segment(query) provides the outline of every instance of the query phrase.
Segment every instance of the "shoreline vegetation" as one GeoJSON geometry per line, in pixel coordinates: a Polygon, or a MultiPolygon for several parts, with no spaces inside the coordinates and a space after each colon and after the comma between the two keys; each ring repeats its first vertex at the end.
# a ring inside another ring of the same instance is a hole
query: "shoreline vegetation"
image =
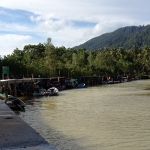
{"type": "Polygon", "coordinates": [[[3,57],[5,58],[0,57],[0,67],[8,66],[8,72],[3,72],[3,69],[0,69],[0,73],[4,75],[4,79],[10,78],[10,79],[33,78],[31,77],[37,78],[62,77],[73,78],[77,77],[98,76],[139,76],[139,77],[150,74],[150,47],[146,46],[140,47],[140,48],[134,45],[131,49],[125,49],[122,47],[116,48],[112,48],[106,47],[102,49],[89,50],[84,48],[77,49],[61,47],[55,47],[51,42],[51,38],[48,38],[46,43],[42,44],[40,43],[37,45],[25,45],[23,50],[15,49],[12,54],[3,57]]]}
{"type": "MultiPolygon", "coordinates": [[[[132,48],[127,50],[121,47],[117,48],[113,48],[105,47],[104,49],[88,50],[84,48],[75,49],[71,48],[59,47],[55,47],[52,43],[50,38],[48,38],[46,43],[42,44],[34,45],[29,44],[24,46],[23,50],[15,49],[12,54],[0,58],[0,72],[2,75],[2,79],[15,79],[17,82],[17,79],[29,79],[27,78],[35,79],[37,78],[45,80],[39,82],[39,86],[43,86],[43,88],[47,88],[47,84],[52,84],[56,86],[65,86],[68,88],[73,87],[69,85],[71,79],[76,79],[78,83],[84,83],[88,86],[117,83],[139,79],[150,79],[150,47],[146,46],[140,48],[134,45],[132,48]]],[[[17,83],[17,85],[14,84],[0,85],[1,88],[0,93],[7,93],[11,95],[15,95],[19,96],[26,95],[30,95],[33,93],[34,85],[32,80],[32,83],[17,83]]]]}

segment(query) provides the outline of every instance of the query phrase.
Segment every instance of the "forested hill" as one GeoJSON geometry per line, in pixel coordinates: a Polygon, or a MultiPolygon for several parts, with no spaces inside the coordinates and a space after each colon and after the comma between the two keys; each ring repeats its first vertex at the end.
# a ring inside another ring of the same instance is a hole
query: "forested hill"
{"type": "Polygon", "coordinates": [[[146,25],[148,26],[129,26],[121,28],[118,29],[113,32],[109,33],[106,33],[92,39],[86,42],[85,43],[78,46],[74,47],[75,49],[84,48],[87,50],[93,50],[102,49],[106,47],[113,48],[117,48],[121,47],[128,50],[129,49],[136,45],[139,48],[145,46],[150,46],[150,25],[146,25]]]}

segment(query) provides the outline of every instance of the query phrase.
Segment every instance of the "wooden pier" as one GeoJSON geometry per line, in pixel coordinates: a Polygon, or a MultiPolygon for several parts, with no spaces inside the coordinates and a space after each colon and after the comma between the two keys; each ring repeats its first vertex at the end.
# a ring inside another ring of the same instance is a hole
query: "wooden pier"
{"type": "Polygon", "coordinates": [[[22,86],[23,84],[28,83],[33,85],[35,80],[36,80],[38,79],[29,78],[25,78],[23,79],[10,79],[0,80],[0,93],[5,93],[6,97],[7,97],[11,89],[11,91],[13,96],[17,96],[17,87],[20,83],[22,86]]]}
{"type": "MultiPolygon", "coordinates": [[[[59,82],[60,85],[65,85],[68,78],[62,77],[53,77],[49,78],[31,78],[15,79],[10,79],[0,80],[0,93],[5,93],[6,97],[8,97],[8,95],[12,95],[16,97],[19,96],[27,95],[29,96],[32,92],[34,87],[34,83],[40,81],[44,84],[41,86],[45,86],[45,88],[49,81],[49,83],[59,82]]],[[[98,76],[99,77],[94,77],[90,76],[92,77],[73,77],[76,78],[78,81],[78,83],[85,83],[87,87],[88,86],[91,86],[98,85],[102,84],[102,77],[98,76]]],[[[71,79],[70,77],[69,80],[71,79]]]]}

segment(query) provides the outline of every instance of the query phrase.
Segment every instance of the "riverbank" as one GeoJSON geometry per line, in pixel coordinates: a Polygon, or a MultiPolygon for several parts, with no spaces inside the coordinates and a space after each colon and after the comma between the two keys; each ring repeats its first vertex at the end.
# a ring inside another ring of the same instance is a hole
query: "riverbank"
{"type": "Polygon", "coordinates": [[[50,144],[32,128],[26,123],[17,115],[3,102],[5,101],[0,100],[0,150],[19,150],[23,149],[30,150],[36,149],[37,150],[57,150],[54,146],[50,144]]]}

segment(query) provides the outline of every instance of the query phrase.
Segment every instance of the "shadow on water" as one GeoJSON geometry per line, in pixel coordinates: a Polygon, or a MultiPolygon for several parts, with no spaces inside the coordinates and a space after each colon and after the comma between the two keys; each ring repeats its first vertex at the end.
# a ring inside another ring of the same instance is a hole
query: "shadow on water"
{"type": "MultiPolygon", "coordinates": [[[[43,101],[43,97],[32,97],[32,99],[28,99],[24,100],[24,101],[26,105],[26,111],[24,112],[16,112],[16,114],[17,114],[34,129],[49,143],[54,145],[58,150],[82,150],[83,148],[79,146],[76,139],[70,138],[69,136],[65,135],[59,130],[57,130],[50,126],[50,124],[45,123],[40,115],[40,112],[46,110],[53,110],[57,109],[57,104],[54,102],[52,97],[44,97],[44,99],[43,101]],[[51,98],[53,102],[49,103],[49,98],[51,98]]],[[[61,93],[60,96],[65,96],[65,93],[61,93]]]]}

